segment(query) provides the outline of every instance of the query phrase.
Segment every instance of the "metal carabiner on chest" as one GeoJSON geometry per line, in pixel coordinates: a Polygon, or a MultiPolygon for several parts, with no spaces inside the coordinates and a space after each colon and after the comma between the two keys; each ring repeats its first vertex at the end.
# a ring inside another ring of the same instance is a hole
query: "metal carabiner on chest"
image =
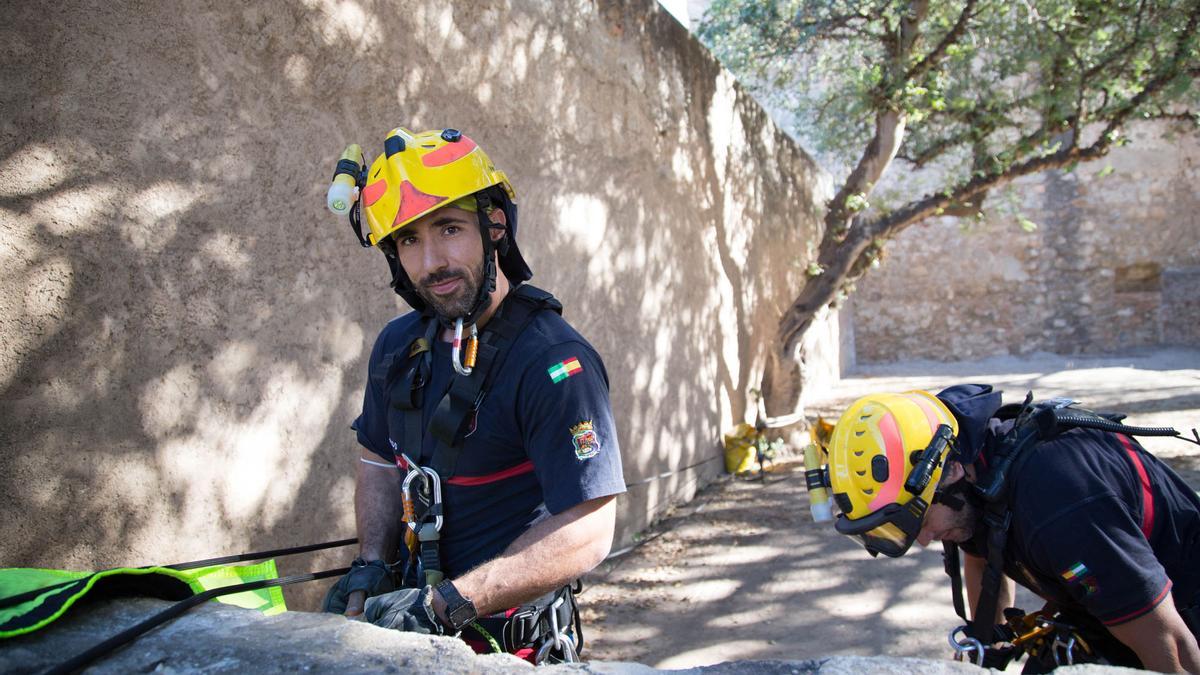
{"type": "Polygon", "coordinates": [[[443,525],[441,480],[436,471],[428,467],[420,467],[407,456],[402,454],[408,468],[408,472],[402,484],[402,502],[405,522],[414,533],[419,534],[424,524],[433,523],[435,531],[440,531],[443,525]]]}
{"type": "Polygon", "coordinates": [[[466,358],[461,360],[463,323],[462,318],[458,318],[455,323],[452,347],[451,362],[455,371],[460,375],[469,376],[473,370],[476,361],[478,350],[478,329],[476,324],[470,325],[470,335],[468,340],[466,358]]]}
{"type": "Polygon", "coordinates": [[[402,498],[405,521],[408,527],[405,538],[411,556],[419,556],[420,566],[424,574],[426,585],[436,585],[444,578],[439,551],[440,533],[443,523],[441,478],[433,468],[419,466],[407,456],[401,454],[409,469],[402,486],[402,498]]]}

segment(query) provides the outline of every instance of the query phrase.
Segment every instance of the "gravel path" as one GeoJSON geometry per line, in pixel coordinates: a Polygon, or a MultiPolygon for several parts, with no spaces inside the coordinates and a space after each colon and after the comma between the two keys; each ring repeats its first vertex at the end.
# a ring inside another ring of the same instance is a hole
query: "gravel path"
{"type": "MultiPolygon", "coordinates": [[[[939,547],[913,550],[901,559],[872,559],[852,539],[835,534],[831,526],[814,524],[809,516],[801,463],[784,461],[762,481],[728,478],[712,485],[643,534],[641,547],[604,563],[586,579],[583,597],[588,660],[635,661],[662,668],[685,668],[738,659],[803,659],[834,655],[878,655],[947,658],[946,632],[961,622],[953,613],[939,547]]],[[[1182,430],[1200,425],[1200,350],[1168,349],[1108,357],[1064,357],[1046,354],[951,364],[915,362],[863,368],[810,407],[810,413],[833,418],[853,399],[872,391],[935,389],[966,381],[992,383],[1006,391],[1006,400],[1019,398],[1030,388],[1039,399],[1069,394],[1094,410],[1128,412],[1130,424],[1174,426],[1182,430]]],[[[1171,439],[1149,439],[1145,444],[1200,490],[1200,448],[1171,439]]],[[[1031,609],[1035,601],[1028,595],[1018,596],[1018,604],[1031,609]]]]}

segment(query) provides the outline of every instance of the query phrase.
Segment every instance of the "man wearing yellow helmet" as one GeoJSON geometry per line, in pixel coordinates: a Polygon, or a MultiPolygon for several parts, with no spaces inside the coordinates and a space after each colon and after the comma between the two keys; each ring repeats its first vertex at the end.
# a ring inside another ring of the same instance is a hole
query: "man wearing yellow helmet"
{"type": "Polygon", "coordinates": [[[400,127],[387,134],[383,153],[368,168],[356,161],[357,145],[347,150],[334,176],[355,188],[330,197],[331,210],[353,203],[348,214],[361,242],[384,252],[395,289],[416,311],[394,319],[381,333],[371,354],[363,411],[354,424],[361,447],[355,501],[361,552],[350,573],[329,591],[325,609],[363,617],[379,625],[422,632],[464,632],[469,639],[494,639],[509,651],[552,652],[569,661],[579,641],[570,582],[599,563],[609,551],[615,523],[615,496],[624,490],[617,438],[609,402],[607,375],[599,355],[560,315],[562,306],[549,294],[525,283],[532,275],[515,242],[517,214],[514,188],[473,140],[453,129],[414,133],[400,127]]]}
{"type": "Polygon", "coordinates": [[[1132,435],[1179,435],[1172,429],[1130,427],[1119,423],[1121,416],[1103,416],[1078,408],[1065,399],[1001,406],[1000,394],[987,385],[959,385],[937,393],[876,394],[859,399],[843,414],[831,434],[827,482],[841,511],[835,524],[838,532],[859,538],[872,555],[902,556],[915,541],[924,546],[937,539],[944,543],[956,610],[969,623],[951,633],[957,650],[982,664],[1001,666],[1024,650],[1030,657],[1029,669],[1087,659],[1169,672],[1200,672],[1200,652],[1196,638],[1200,615],[1200,498],[1172,471],[1133,440],[1132,435]],[[1013,579],[1049,602],[1040,614],[1003,616],[997,611],[1013,602],[1013,579]],[[974,620],[967,620],[960,589],[963,576],[974,620]],[[958,548],[967,554],[960,569],[958,548]]]}

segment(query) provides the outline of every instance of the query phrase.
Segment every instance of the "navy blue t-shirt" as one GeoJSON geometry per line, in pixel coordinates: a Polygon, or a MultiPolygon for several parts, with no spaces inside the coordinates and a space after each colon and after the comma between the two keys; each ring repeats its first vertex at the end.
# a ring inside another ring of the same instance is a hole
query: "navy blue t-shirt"
{"type": "MultiPolygon", "coordinates": [[[[625,491],[616,430],[611,412],[607,374],[598,353],[563,319],[552,311],[540,311],[521,334],[497,372],[477,414],[474,431],[466,437],[452,478],[443,481],[444,520],[440,549],[443,568],[449,577],[458,576],[501,553],[535,522],[589,500],[625,491]]],[[[413,340],[423,335],[427,326],[414,311],[393,320],[382,331],[372,351],[362,413],[353,424],[360,444],[392,464],[398,450],[419,462],[418,455],[430,459],[436,445],[431,433],[424,433],[421,451],[404,448],[403,416],[393,411],[389,428],[389,394],[385,387],[388,357],[404,359],[413,340]]],[[[424,430],[452,379],[451,345],[439,339],[434,341],[431,380],[426,386],[422,409],[424,430]]]]}
{"type": "MultiPolygon", "coordinates": [[[[1005,552],[1006,574],[1044,598],[1070,608],[1080,608],[1106,625],[1119,625],[1148,613],[1170,594],[1181,608],[1200,599],[1200,500],[1183,480],[1130,437],[1088,429],[1074,429],[1031,449],[1032,454],[1013,477],[1011,505],[1013,519],[1005,552]]],[[[986,556],[986,538],[978,535],[967,550],[986,556]]]]}

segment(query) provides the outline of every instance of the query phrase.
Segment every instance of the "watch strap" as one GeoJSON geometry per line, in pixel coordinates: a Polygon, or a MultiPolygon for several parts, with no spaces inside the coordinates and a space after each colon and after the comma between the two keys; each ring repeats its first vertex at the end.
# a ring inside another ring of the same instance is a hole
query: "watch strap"
{"type": "Polygon", "coordinates": [[[444,580],[435,587],[437,591],[446,602],[446,616],[451,628],[456,631],[460,631],[476,619],[478,615],[474,604],[460,593],[450,580],[444,580]]]}

